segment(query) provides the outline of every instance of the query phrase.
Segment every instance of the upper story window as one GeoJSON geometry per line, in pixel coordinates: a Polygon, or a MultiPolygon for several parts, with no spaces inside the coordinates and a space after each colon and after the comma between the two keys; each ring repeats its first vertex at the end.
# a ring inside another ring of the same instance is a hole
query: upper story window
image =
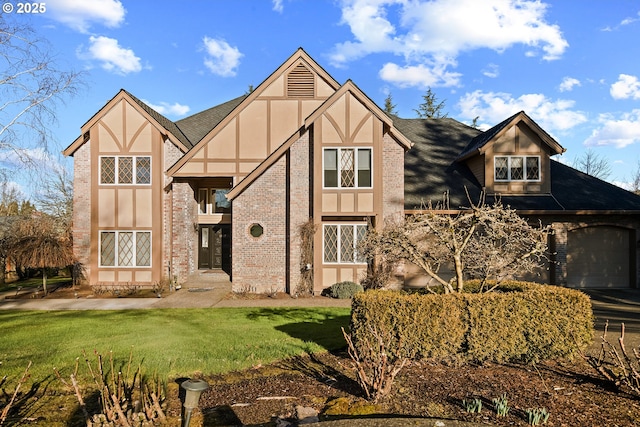
{"type": "Polygon", "coordinates": [[[372,184],[372,148],[325,148],[323,155],[323,183],[325,188],[371,188],[372,184]]]}
{"type": "Polygon", "coordinates": [[[226,194],[231,190],[227,189],[205,188],[198,188],[198,198],[199,214],[214,214],[231,213],[231,202],[227,199],[226,194]]]}
{"type": "Polygon", "coordinates": [[[100,184],[145,185],[151,183],[151,157],[147,156],[100,156],[100,184]]]}
{"type": "Polygon", "coordinates": [[[494,159],[494,171],[495,181],[540,181],[540,156],[496,156],[494,159]]]}

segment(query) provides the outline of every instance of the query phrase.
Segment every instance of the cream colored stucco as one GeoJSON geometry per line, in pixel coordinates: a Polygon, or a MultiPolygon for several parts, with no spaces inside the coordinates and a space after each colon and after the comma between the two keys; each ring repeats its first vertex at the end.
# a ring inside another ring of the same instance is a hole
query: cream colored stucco
{"type": "Polygon", "coordinates": [[[322,193],[322,211],[329,213],[334,213],[338,211],[338,195],[335,193],[322,193]]]}
{"type": "Polygon", "coordinates": [[[236,162],[229,162],[225,163],[221,162],[207,162],[207,175],[234,174],[236,171],[236,162]]]}
{"type": "Polygon", "coordinates": [[[347,268],[342,268],[340,269],[340,273],[339,282],[348,281],[354,282],[354,269],[351,267],[347,268]]]}
{"type": "Polygon", "coordinates": [[[131,282],[133,278],[133,274],[131,270],[119,270],[115,273],[117,273],[117,281],[122,283],[131,282]]]}
{"type": "Polygon", "coordinates": [[[125,109],[126,125],[124,129],[126,133],[126,138],[125,142],[126,146],[132,146],[133,139],[142,126],[148,125],[148,121],[133,107],[126,102],[122,101],[125,109]]]}
{"type": "Polygon", "coordinates": [[[119,189],[117,192],[117,227],[122,228],[128,228],[134,226],[134,198],[133,200],[134,191],[131,189],[119,189]]]}
{"type": "Polygon", "coordinates": [[[351,192],[346,193],[340,193],[340,213],[351,213],[355,212],[355,194],[351,192]]]}
{"type": "Polygon", "coordinates": [[[330,116],[335,123],[337,128],[343,135],[347,135],[346,128],[346,103],[345,96],[338,98],[333,105],[327,109],[326,115],[330,116]]]}
{"type": "Polygon", "coordinates": [[[302,110],[302,117],[305,118],[307,117],[321,105],[323,101],[321,100],[303,100],[302,102],[301,100],[302,110]]]}
{"type": "Polygon", "coordinates": [[[299,118],[298,107],[299,103],[295,100],[280,100],[276,101],[272,101],[270,106],[271,110],[270,128],[271,134],[271,148],[272,150],[276,148],[280,145],[300,127],[301,118],[299,118]]]}
{"type": "Polygon", "coordinates": [[[322,272],[322,279],[323,277],[322,283],[323,287],[327,287],[330,286],[338,281],[338,275],[337,268],[333,267],[323,267],[322,272]]]}
{"type": "Polygon", "coordinates": [[[319,97],[323,98],[327,98],[332,95],[335,91],[330,85],[317,75],[315,79],[316,91],[316,95],[319,97]]]}
{"type": "Polygon", "coordinates": [[[357,144],[366,143],[370,144],[374,137],[374,127],[373,116],[369,114],[369,117],[365,119],[365,121],[361,128],[356,130],[355,126],[359,124],[360,122],[354,124],[352,128],[353,131],[357,131],[356,135],[352,135],[353,142],[357,144]]]}
{"type": "MultiPolygon", "coordinates": [[[[127,103],[125,101],[121,101],[108,111],[103,117],[101,121],[105,126],[109,128],[111,132],[115,135],[116,140],[122,144],[123,142],[124,125],[123,122],[123,105],[127,103]]],[[[101,146],[99,151],[104,151],[101,146]]]]}
{"type": "Polygon", "coordinates": [[[264,90],[257,99],[263,98],[270,97],[285,97],[285,79],[284,75],[281,75],[268,86],[264,90]]]}
{"type": "Polygon", "coordinates": [[[151,187],[147,189],[137,189],[135,192],[135,227],[152,227],[152,192],[151,187]]]}
{"type": "Polygon", "coordinates": [[[265,158],[268,154],[267,110],[268,102],[263,100],[255,100],[242,111],[239,116],[239,136],[238,140],[239,146],[239,154],[240,158],[265,158]]]}
{"type": "Polygon", "coordinates": [[[98,224],[100,228],[111,227],[116,227],[115,201],[116,193],[114,189],[108,188],[110,189],[98,189],[98,224]]]}
{"type": "Polygon", "coordinates": [[[207,156],[211,159],[236,159],[236,140],[237,134],[236,127],[237,123],[236,119],[232,119],[207,145],[207,156]]]}
{"type": "Polygon", "coordinates": [[[149,270],[136,270],[135,273],[135,281],[138,282],[147,282],[147,283],[152,281],[152,272],[149,270]]]}
{"type": "MultiPolygon", "coordinates": [[[[150,153],[152,149],[152,134],[153,128],[148,122],[144,122],[141,127],[139,134],[130,142],[130,147],[129,151],[134,153],[143,154],[150,153]]],[[[129,126],[126,128],[129,129],[129,126]]]]}
{"type": "Polygon", "coordinates": [[[239,172],[243,174],[246,174],[250,172],[257,167],[260,163],[258,162],[241,162],[239,165],[239,172]]]}
{"type": "Polygon", "coordinates": [[[342,142],[342,138],[336,129],[334,125],[327,117],[323,115],[321,120],[322,132],[322,142],[325,144],[338,144],[342,142]]]}
{"type": "Polygon", "coordinates": [[[120,152],[120,148],[114,139],[113,135],[109,131],[105,123],[101,122],[97,125],[98,135],[98,139],[99,143],[98,145],[98,149],[101,153],[108,154],[114,154],[120,152]]]}
{"type": "Polygon", "coordinates": [[[101,282],[106,282],[111,283],[115,282],[115,272],[113,271],[108,271],[100,270],[98,273],[98,281],[101,282]]]}
{"type": "Polygon", "coordinates": [[[358,211],[362,213],[373,212],[374,208],[374,195],[372,192],[364,193],[360,192],[357,194],[358,206],[358,211]]]}

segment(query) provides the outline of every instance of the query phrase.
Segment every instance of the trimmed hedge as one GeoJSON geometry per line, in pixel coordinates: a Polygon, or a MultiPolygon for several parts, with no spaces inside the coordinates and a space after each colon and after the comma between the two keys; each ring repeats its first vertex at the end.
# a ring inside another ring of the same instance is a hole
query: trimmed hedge
{"type": "Polygon", "coordinates": [[[593,315],[589,297],[578,290],[523,282],[514,282],[500,286],[491,293],[473,294],[418,295],[389,291],[370,291],[355,295],[352,304],[351,333],[355,344],[375,343],[378,338],[372,336],[374,331],[385,340],[388,348],[399,356],[415,359],[428,358],[444,359],[454,357],[480,362],[491,360],[500,363],[510,361],[530,362],[559,357],[571,357],[588,346],[593,338],[593,315]]]}
{"type": "Polygon", "coordinates": [[[363,287],[355,282],[345,281],[336,283],[330,286],[328,293],[332,298],[343,299],[347,299],[352,298],[355,294],[360,293],[364,291],[363,287]]]}

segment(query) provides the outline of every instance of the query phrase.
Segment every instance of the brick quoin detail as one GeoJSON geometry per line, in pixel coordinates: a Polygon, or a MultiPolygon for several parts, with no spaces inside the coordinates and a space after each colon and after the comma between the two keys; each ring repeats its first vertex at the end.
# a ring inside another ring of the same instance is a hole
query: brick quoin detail
{"type": "Polygon", "coordinates": [[[90,158],[91,148],[91,141],[86,141],[74,154],[73,205],[74,203],[73,216],[73,251],[76,258],[83,266],[85,270],[85,278],[89,279],[90,275],[91,227],[91,164],[90,158]]]}

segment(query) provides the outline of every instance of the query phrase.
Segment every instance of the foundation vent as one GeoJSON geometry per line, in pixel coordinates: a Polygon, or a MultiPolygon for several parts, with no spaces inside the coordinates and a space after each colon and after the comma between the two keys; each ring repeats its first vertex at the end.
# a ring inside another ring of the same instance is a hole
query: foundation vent
{"type": "Polygon", "coordinates": [[[298,64],[287,76],[287,97],[292,98],[315,98],[314,81],[314,74],[302,64],[298,64]]]}

